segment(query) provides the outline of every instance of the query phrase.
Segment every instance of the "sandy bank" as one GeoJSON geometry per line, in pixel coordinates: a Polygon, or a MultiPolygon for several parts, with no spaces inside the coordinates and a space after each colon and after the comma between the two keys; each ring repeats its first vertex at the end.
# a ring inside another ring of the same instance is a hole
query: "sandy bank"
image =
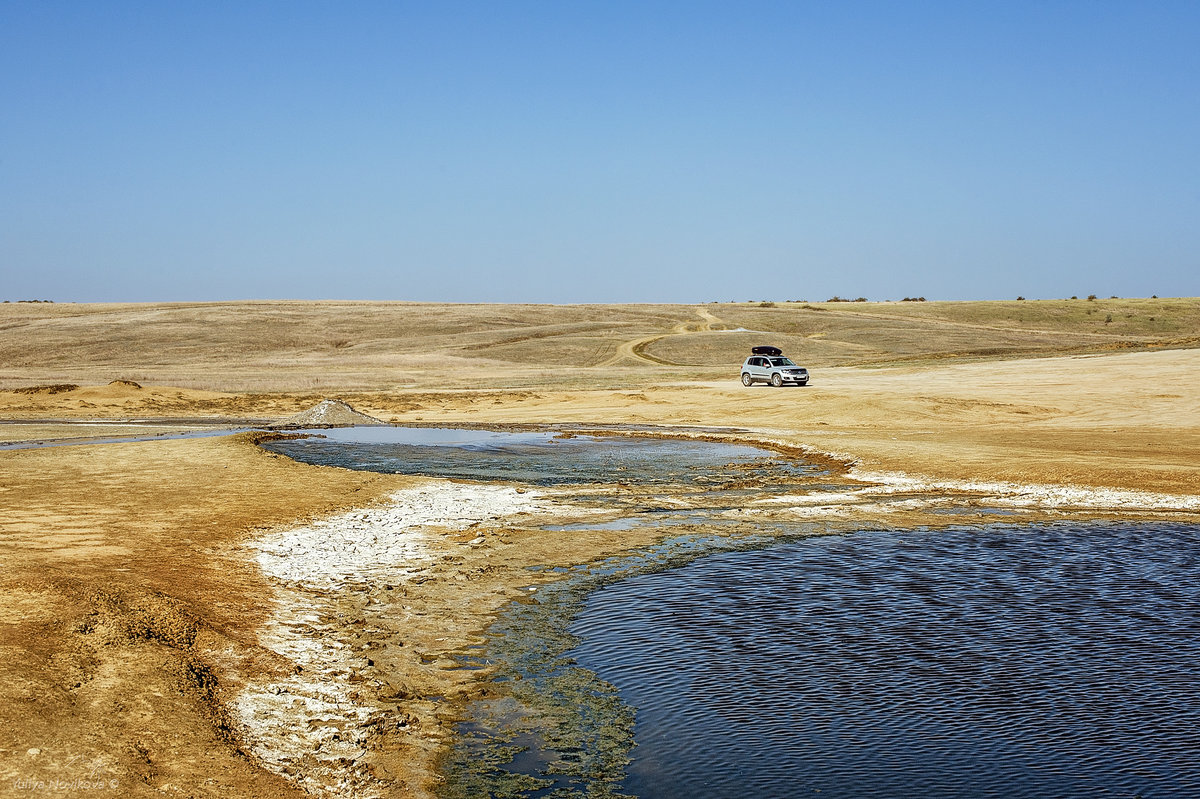
{"type": "Polygon", "coordinates": [[[0,557],[6,566],[0,580],[0,780],[46,781],[95,774],[117,782],[122,795],[153,796],[182,791],[199,796],[300,796],[288,783],[245,757],[229,723],[227,698],[243,676],[274,669],[277,657],[257,644],[257,629],[270,618],[272,584],[240,548],[245,537],[382,498],[407,484],[401,477],[312,469],[264,453],[243,437],[79,446],[0,453],[0,557]]]}

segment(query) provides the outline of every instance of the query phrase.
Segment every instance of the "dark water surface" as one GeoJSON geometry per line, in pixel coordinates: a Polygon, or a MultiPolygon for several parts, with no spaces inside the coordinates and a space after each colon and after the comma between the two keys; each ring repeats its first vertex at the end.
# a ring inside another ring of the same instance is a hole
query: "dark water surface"
{"type": "MultiPolygon", "coordinates": [[[[362,470],[490,481],[502,480],[544,485],[595,483],[676,484],[707,484],[746,476],[745,468],[765,459],[777,459],[774,453],[755,447],[698,440],[626,436],[567,436],[554,432],[503,432],[469,429],[389,427],[383,426],[319,430],[319,437],[269,442],[263,447],[304,462],[362,470]]],[[[809,464],[794,464],[788,467],[775,463],[775,470],[786,468],[815,473],[818,468],[809,464]]]]}
{"type": "Polygon", "coordinates": [[[581,641],[568,655],[615,687],[623,702],[636,709],[635,741],[623,791],[640,797],[897,797],[1200,796],[1200,529],[1163,525],[964,529],[938,532],[875,532],[804,539],[762,550],[712,555],[678,569],[632,577],[592,593],[570,629],[581,641]]]}

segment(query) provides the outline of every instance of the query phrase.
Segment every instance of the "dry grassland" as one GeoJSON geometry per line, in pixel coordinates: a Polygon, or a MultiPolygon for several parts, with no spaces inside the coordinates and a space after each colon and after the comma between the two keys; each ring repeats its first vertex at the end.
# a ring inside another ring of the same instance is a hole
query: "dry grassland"
{"type": "Polygon", "coordinates": [[[0,304],[0,389],[59,383],[102,384],[121,378],[143,383],[227,392],[376,391],[415,387],[606,387],[728,377],[751,346],[767,338],[810,367],[929,363],[949,359],[1008,358],[1200,346],[1200,301],[1185,298],[1084,301],[869,303],[654,305],[449,305],[402,303],[292,302],[120,305],[0,304]]]}

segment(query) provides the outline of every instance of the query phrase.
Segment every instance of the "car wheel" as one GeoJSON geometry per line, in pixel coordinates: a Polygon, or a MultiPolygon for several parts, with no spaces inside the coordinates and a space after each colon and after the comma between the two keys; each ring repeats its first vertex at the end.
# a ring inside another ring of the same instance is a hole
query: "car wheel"
{"type": "Polygon", "coordinates": [[[752,385],[752,379],[749,373],[742,373],[741,380],[743,385],[748,387],[752,385]]]}
{"type": "Polygon", "coordinates": [[[774,387],[778,387],[782,386],[782,378],[780,374],[777,373],[772,375],[771,379],[771,383],[774,387]]]}

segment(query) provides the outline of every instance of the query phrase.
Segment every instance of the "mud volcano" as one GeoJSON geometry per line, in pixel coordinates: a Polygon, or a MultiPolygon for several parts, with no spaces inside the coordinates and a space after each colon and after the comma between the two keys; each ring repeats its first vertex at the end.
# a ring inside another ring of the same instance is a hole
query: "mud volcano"
{"type": "Polygon", "coordinates": [[[347,403],[339,400],[326,399],[311,408],[271,426],[279,428],[340,427],[349,427],[357,425],[383,425],[382,421],[357,411],[347,403]]]}

